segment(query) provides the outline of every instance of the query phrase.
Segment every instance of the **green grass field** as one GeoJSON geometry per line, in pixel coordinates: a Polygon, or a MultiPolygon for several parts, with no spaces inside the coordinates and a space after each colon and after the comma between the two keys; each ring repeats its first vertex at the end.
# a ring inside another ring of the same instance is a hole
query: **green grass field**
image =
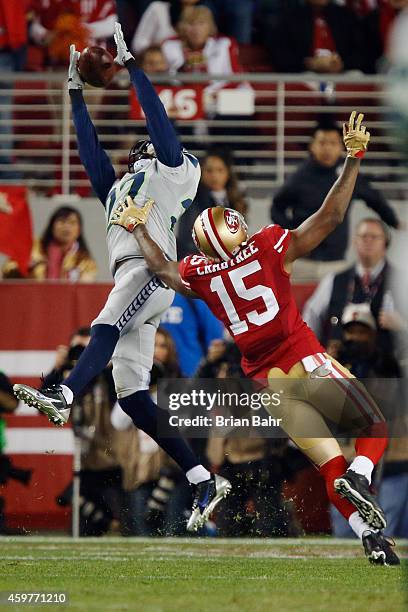
{"type": "MultiPolygon", "coordinates": [[[[86,610],[129,610],[145,612],[225,612],[265,612],[271,610],[287,611],[372,612],[387,610],[397,612],[408,610],[408,543],[399,543],[398,550],[404,558],[401,567],[378,567],[369,565],[358,542],[334,540],[330,538],[259,540],[175,539],[134,539],[112,538],[73,541],[68,538],[0,538],[0,591],[41,592],[65,591],[69,596],[69,609],[86,610]]],[[[23,610],[32,606],[2,605],[1,610],[23,610]]],[[[62,610],[62,606],[47,604],[48,610],[62,610]]]]}

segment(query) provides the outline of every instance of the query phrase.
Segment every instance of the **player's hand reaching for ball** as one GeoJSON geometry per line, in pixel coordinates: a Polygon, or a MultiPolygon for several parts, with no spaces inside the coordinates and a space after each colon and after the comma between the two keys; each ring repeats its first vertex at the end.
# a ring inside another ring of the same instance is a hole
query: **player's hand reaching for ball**
{"type": "Polygon", "coordinates": [[[133,232],[136,226],[141,224],[145,224],[154,201],[153,199],[148,199],[143,207],[138,207],[130,196],[128,196],[125,202],[121,202],[114,210],[111,219],[112,224],[121,226],[129,232],[133,232]]]}
{"type": "Polygon", "coordinates": [[[125,63],[131,59],[134,59],[133,55],[129,51],[125,41],[123,35],[122,29],[120,23],[116,21],[114,28],[114,38],[116,45],[117,50],[117,54],[115,58],[116,63],[123,66],[125,63]]]}
{"type": "Polygon", "coordinates": [[[68,89],[83,89],[83,82],[79,74],[77,66],[80,58],[80,52],[76,50],[75,46],[73,43],[70,47],[70,62],[68,72],[68,89]]]}
{"type": "Polygon", "coordinates": [[[370,138],[370,133],[366,131],[366,127],[362,125],[364,115],[360,112],[356,120],[356,111],[353,111],[350,116],[348,124],[344,123],[343,126],[343,138],[347,151],[347,157],[360,158],[364,157],[370,138]]]}

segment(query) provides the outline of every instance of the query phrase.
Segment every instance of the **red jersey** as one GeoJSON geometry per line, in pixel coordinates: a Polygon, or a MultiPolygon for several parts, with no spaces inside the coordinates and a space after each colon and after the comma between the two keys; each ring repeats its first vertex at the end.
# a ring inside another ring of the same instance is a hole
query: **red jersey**
{"type": "Polygon", "coordinates": [[[223,322],[242,353],[242,367],[246,375],[250,377],[265,378],[272,367],[278,367],[287,373],[292,366],[305,357],[324,351],[313,332],[302,319],[294,298],[290,283],[290,276],[284,269],[283,262],[290,240],[290,231],[275,225],[269,225],[252,236],[245,247],[232,259],[217,263],[201,255],[190,255],[180,262],[179,271],[183,283],[205,301],[215,316],[223,322]]]}

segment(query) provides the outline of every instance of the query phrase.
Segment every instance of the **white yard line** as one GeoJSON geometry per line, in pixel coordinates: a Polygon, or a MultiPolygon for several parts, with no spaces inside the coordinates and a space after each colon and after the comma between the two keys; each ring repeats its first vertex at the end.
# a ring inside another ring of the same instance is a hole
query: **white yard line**
{"type": "MultiPolygon", "coordinates": [[[[205,561],[211,562],[218,561],[222,562],[224,558],[213,559],[209,557],[205,558],[198,554],[191,554],[187,555],[181,553],[177,555],[165,556],[151,556],[144,554],[136,557],[124,556],[111,557],[110,555],[85,555],[81,557],[80,561],[104,561],[109,563],[120,562],[127,562],[140,558],[140,562],[153,561],[151,562],[166,561],[174,561],[175,557],[185,558],[187,556],[190,558],[200,558],[200,562],[205,561]]],[[[73,561],[76,557],[64,555],[55,556],[51,555],[41,555],[37,556],[29,555],[1,555],[1,561],[20,561],[28,563],[37,563],[41,561],[73,561]]],[[[265,558],[288,560],[292,559],[301,560],[309,560],[318,559],[319,557],[308,555],[288,555],[275,553],[256,556],[248,555],[234,555],[234,558],[238,558],[246,559],[250,558],[267,559],[265,558]]],[[[350,555],[324,555],[324,559],[350,559],[350,555]]],[[[161,575],[154,577],[161,580],[161,575]]]]}
{"type": "MultiPolygon", "coordinates": [[[[0,536],[0,550],[12,545],[36,546],[36,550],[60,550],[64,548],[71,550],[76,554],[81,554],[77,547],[86,546],[92,549],[99,548],[102,554],[112,547],[116,550],[109,554],[121,554],[132,555],[137,554],[137,547],[146,546],[149,552],[166,552],[170,554],[179,554],[169,551],[166,547],[186,546],[201,549],[200,554],[204,553],[208,554],[209,549],[217,549],[226,546],[236,547],[245,546],[278,548],[283,547],[342,547],[353,548],[362,546],[358,539],[343,539],[327,537],[259,539],[241,538],[237,539],[217,538],[148,538],[126,537],[80,538],[75,539],[68,536],[0,536]]],[[[396,541],[399,547],[408,546],[408,540],[401,539],[396,541]]],[[[187,554],[187,550],[183,549],[180,554],[187,554]]],[[[91,554],[96,554],[93,550],[91,554]]]]}

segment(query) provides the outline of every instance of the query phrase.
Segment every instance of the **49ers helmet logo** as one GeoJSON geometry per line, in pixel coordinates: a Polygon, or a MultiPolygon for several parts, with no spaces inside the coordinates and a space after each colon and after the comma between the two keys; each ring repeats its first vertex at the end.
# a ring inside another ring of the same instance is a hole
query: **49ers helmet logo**
{"type": "Polygon", "coordinates": [[[233,211],[229,210],[225,210],[224,215],[226,225],[230,232],[233,234],[237,233],[240,227],[240,220],[238,214],[233,211]]]}
{"type": "Polygon", "coordinates": [[[201,253],[210,258],[216,260],[227,260],[234,257],[248,237],[247,225],[241,214],[237,211],[230,209],[226,209],[221,206],[206,209],[198,216],[194,223],[192,234],[195,245],[201,253]]]}

